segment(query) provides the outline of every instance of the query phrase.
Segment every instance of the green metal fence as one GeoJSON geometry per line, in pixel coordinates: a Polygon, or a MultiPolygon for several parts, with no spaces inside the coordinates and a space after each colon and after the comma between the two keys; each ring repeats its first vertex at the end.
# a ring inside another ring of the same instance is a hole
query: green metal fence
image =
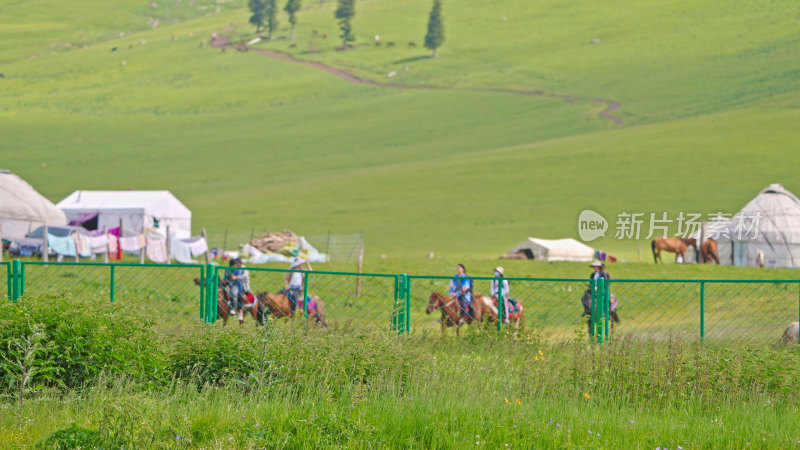
{"type": "MultiPolygon", "coordinates": [[[[719,342],[775,343],[789,323],[800,320],[800,280],[625,280],[599,281],[593,286],[585,279],[508,278],[511,297],[523,303],[524,315],[521,330],[548,341],[569,340],[581,335],[599,341],[627,336],[637,339],[667,340],[673,338],[719,342]],[[581,298],[587,290],[591,293],[591,314],[586,316],[581,298]],[[616,311],[621,321],[616,324],[609,313],[612,296],[618,300],[616,311]]],[[[14,260],[0,263],[0,277],[5,276],[6,282],[1,284],[2,294],[14,301],[22,297],[65,292],[88,293],[113,301],[136,302],[154,310],[166,320],[217,321],[217,292],[226,268],[213,265],[174,265],[106,263],[49,263],[14,260]]],[[[377,325],[398,334],[440,333],[441,312],[425,313],[432,292],[448,295],[451,277],[297,270],[305,274],[307,294],[323,299],[328,323],[335,326],[377,325]]],[[[288,269],[242,268],[249,271],[252,292],[277,292],[283,290],[288,269]]],[[[472,277],[476,297],[490,297],[491,277],[472,277]]],[[[483,330],[518,330],[513,325],[501,327],[496,321],[483,330]]]]}

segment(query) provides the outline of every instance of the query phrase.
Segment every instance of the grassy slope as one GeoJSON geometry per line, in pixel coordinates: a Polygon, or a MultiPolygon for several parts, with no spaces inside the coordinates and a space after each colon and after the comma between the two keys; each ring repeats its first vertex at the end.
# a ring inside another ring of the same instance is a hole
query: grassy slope
{"type": "MultiPolygon", "coordinates": [[[[48,28],[37,13],[47,2],[6,6],[13,41],[0,87],[0,151],[6,164],[55,202],[75,189],[170,188],[193,209],[196,227],[205,226],[211,231],[292,228],[305,233],[365,231],[372,254],[406,257],[432,251],[452,257],[494,257],[528,234],[549,237],[574,236],[577,213],[588,206],[612,218],[618,211],[736,211],[767,183],[780,182],[795,190],[791,176],[798,157],[790,150],[798,135],[796,81],[786,54],[796,47],[785,2],[730,5],[722,0],[690,9],[675,1],[665,10],[648,3],[600,11],[586,2],[568,6],[553,2],[533,7],[506,0],[494,18],[484,14],[485,4],[475,1],[447,7],[448,42],[439,61],[426,60],[424,49],[405,47],[405,41],[417,40],[428,5],[414,0],[401,8],[380,1],[361,2],[356,24],[361,44],[377,33],[400,44],[393,49],[365,46],[350,52],[334,52],[332,39],[307,42],[313,28],[335,36],[329,4],[304,10],[298,30],[300,51],[314,44],[322,53],[300,55],[355,69],[360,74],[384,74],[409,60],[410,70],[392,81],[471,87],[511,87],[575,95],[577,102],[507,94],[400,90],[351,85],[328,74],[250,54],[232,54],[199,47],[200,39],[248,16],[240,9],[91,45],[86,49],[45,54],[49,43],[66,41],[75,29],[101,36],[149,28],[147,17],[162,13],[164,23],[203,14],[162,5],[158,14],[127,2],[113,25],[99,20],[109,16],[101,9],[80,23],[58,8],[52,18],[63,25],[48,28]],[[596,116],[602,106],[582,100],[598,96],[623,102],[619,115],[628,123],[663,122],[619,129],[596,116]],[[772,27],[748,27],[766,20],[772,27]]],[[[633,243],[606,239],[596,244],[634,260],[637,251],[633,243]]],[[[262,44],[288,50],[287,42],[262,44]]]]}

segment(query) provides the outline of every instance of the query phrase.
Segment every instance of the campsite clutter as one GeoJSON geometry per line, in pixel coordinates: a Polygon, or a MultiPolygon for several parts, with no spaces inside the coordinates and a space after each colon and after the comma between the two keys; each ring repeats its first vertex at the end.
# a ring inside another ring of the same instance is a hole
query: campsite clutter
{"type": "Polygon", "coordinates": [[[260,237],[253,239],[248,243],[240,246],[242,254],[249,257],[245,262],[256,264],[261,264],[271,262],[290,262],[297,256],[309,262],[328,262],[328,255],[321,253],[315,248],[302,236],[298,236],[290,230],[284,230],[283,232],[277,233],[264,233],[260,237]]]}

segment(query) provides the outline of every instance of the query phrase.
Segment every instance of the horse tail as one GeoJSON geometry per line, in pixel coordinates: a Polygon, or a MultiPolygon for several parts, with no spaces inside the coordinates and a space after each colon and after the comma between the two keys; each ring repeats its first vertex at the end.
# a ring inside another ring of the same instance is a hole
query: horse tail
{"type": "Polygon", "coordinates": [[[655,239],[651,241],[651,248],[655,263],[658,263],[656,252],[656,243],[655,239]]]}

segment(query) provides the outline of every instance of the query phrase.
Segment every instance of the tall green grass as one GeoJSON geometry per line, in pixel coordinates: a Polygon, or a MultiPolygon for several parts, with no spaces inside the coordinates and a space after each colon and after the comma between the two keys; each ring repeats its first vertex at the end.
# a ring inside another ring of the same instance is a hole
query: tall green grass
{"type": "MultiPolygon", "coordinates": [[[[396,338],[366,327],[305,328],[290,324],[256,330],[249,327],[199,328],[180,338],[165,337],[151,356],[166,359],[172,378],[150,385],[139,379],[99,375],[79,389],[63,389],[52,385],[28,396],[21,423],[16,421],[16,404],[10,400],[0,402],[0,441],[5,448],[27,447],[72,424],[95,433],[97,443],[156,448],[261,448],[265,447],[298,448],[329,446],[344,448],[405,447],[448,448],[470,446],[511,447],[646,448],[747,447],[784,448],[798,445],[800,416],[797,406],[800,354],[795,347],[742,346],[732,347],[703,346],[676,340],[665,343],[620,340],[597,346],[577,340],[546,346],[530,336],[518,340],[476,335],[460,339],[396,338]]],[[[97,316],[78,311],[88,324],[97,316]]],[[[110,361],[106,367],[111,373],[119,362],[110,361]]]]}

